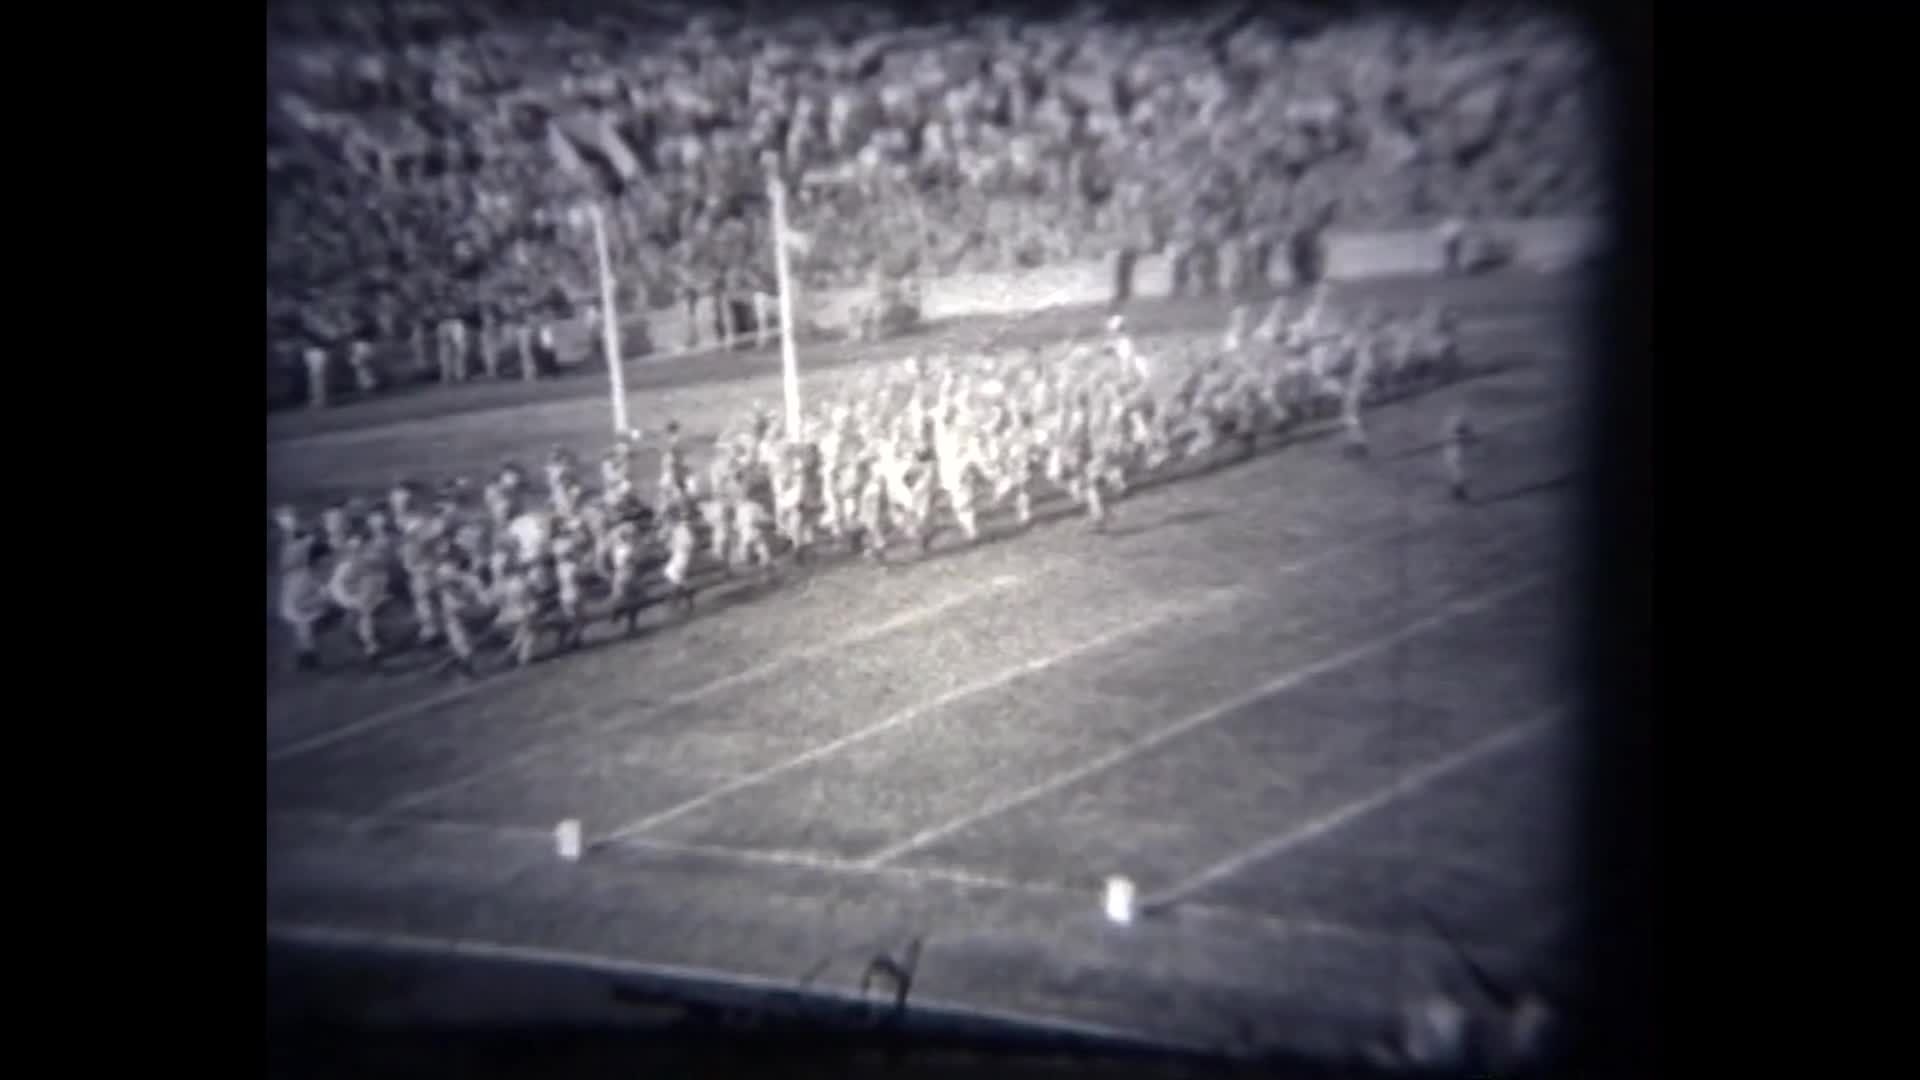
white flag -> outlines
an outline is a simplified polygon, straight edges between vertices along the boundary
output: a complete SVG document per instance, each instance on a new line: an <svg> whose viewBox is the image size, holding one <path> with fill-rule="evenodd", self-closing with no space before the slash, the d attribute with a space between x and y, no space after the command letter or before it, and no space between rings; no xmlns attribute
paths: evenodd
<svg viewBox="0 0 1920 1080"><path fill-rule="evenodd" d="M785 237L788 248L791 252L804 256L811 253L814 241L810 235L788 227L785 231Z"/></svg>

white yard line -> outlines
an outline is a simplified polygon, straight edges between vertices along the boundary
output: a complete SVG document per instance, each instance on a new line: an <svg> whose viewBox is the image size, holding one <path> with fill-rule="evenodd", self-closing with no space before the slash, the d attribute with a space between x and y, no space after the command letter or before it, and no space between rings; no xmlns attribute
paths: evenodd
<svg viewBox="0 0 1920 1080"><path fill-rule="evenodd" d="M873 999L851 990L808 984L799 978L778 978L676 964L640 962L602 954L476 940L354 930L305 924L269 923L267 940L306 946L371 950L438 957L457 957L598 972L611 976L669 979L704 983L753 992L804 993L812 997L836 999L850 1005L872 1005ZM1016 1012L969 1005L915 993L915 1013L932 1013L1028 1028L1035 1028L1134 1045L1150 1042L1169 1047L1177 1045L1118 1029L1031 1012Z"/></svg>
<svg viewBox="0 0 1920 1080"><path fill-rule="evenodd" d="M934 884L1083 904L1091 914L1101 901L1099 888L1015 880L953 867L882 865L808 852L741 848L635 838L617 841L617 848L666 856L686 856L739 867L782 867L835 876L890 880L916 885ZM555 836L550 828L459 821L357 816L305 811L283 811L272 814L271 819L338 829L347 835L410 829L459 837L491 839L521 846L537 843L551 848ZM1373 929L1322 919L1292 917L1225 905L1183 903L1180 914L1228 927L1254 927L1279 937L1335 938L1370 943L1433 945L1426 935ZM558 872L565 868L556 854L554 865Z"/></svg>
<svg viewBox="0 0 1920 1080"><path fill-rule="evenodd" d="M803 649L787 651L759 664L666 697L618 717L599 733L615 731L667 710L691 704L728 689L761 680L790 665L826 655L830 655L929 620L992 592L1010 588L1024 579L1002 574L980 587L971 588L944 600L915 608L870 627ZM426 789L407 793L380 808L387 813L419 806L451 792L574 747L580 732L570 732L554 743L543 743L493 762L480 769ZM560 724L577 716L604 711L605 703L598 703L560 715ZM551 716L542 723L556 723Z"/></svg>
<svg viewBox="0 0 1920 1080"><path fill-rule="evenodd" d="M1021 882L954 869L917 867L890 867L875 871L847 859L807 852L750 849L643 839L636 837L615 842L618 848L669 855L687 855L722 862L788 867L838 875L884 876L911 883L938 883L1003 892L1050 897L1086 897L1091 904L1094 894L1089 890L1036 882Z"/></svg>
<svg viewBox="0 0 1920 1080"><path fill-rule="evenodd" d="M314 826L337 829L348 835L382 831L415 830L470 836L489 836L519 841L539 839L551 843L554 835L553 828L519 825L437 819L402 818L377 815L358 815L306 810L277 810L269 813L269 823L280 821L295 825Z"/></svg>
<svg viewBox="0 0 1920 1080"><path fill-rule="evenodd" d="M1092 638L953 689L842 736L716 788L667 809L626 824L598 839L597 843L616 842L657 827L732 794L810 764L966 698L977 695L1166 623L1233 600L1233 589L1210 590L1203 602L1163 609Z"/></svg>
<svg viewBox="0 0 1920 1080"><path fill-rule="evenodd" d="M1088 913L1097 910L1101 896L1099 888L1020 881L949 867L872 865L868 862L803 852L746 849L631 838L617 842L623 848L667 854L684 854L724 862L791 867L829 874L890 879L917 884L932 883L1085 903ZM1333 937L1369 942L1423 940L1422 936L1371 930L1343 923L1283 916L1218 905L1188 905L1182 912L1223 924L1255 925L1282 936Z"/></svg>
<svg viewBox="0 0 1920 1080"><path fill-rule="evenodd" d="M760 663L677 694L651 708L663 708L695 700L731 686L761 678L786 665L840 650L934 617L988 593L1011 588L1022 580L1014 575L1001 575L987 582L961 591L940 601L915 607L873 626L810 647L778 653ZM485 692L498 692L504 684L496 678L453 687L443 692L392 707L268 752L268 763L281 762ZM598 711L598 707L579 711Z"/></svg>
<svg viewBox="0 0 1920 1080"><path fill-rule="evenodd" d="M1350 665L1407 640L1549 581L1548 575L1536 574L1515 583L1451 604L1437 613L1350 648L1315 663L1275 677L1254 690L1191 715L1091 761L1008 796L991 801L979 809L923 831L872 854L861 861L877 866L973 825L1124 762L1167 741L1318 676Z"/></svg>
<svg viewBox="0 0 1920 1080"><path fill-rule="evenodd" d="M603 843L620 841L653 828L731 794L813 762L968 697L994 689L1164 623L1195 614L1226 603L1243 602L1248 594L1244 586L1226 586L1205 591L1206 598L1197 603L1166 608L1122 627L941 694L880 721L751 774L739 778L674 807L624 825L598 840ZM1281 567L1263 578L1268 581L1301 573L1360 548L1400 538L1419 529L1405 529L1342 543Z"/></svg>
<svg viewBox="0 0 1920 1080"><path fill-rule="evenodd" d="M1498 752L1509 749L1545 732L1562 708L1556 706L1535 717L1476 740L1465 747L1410 772L1366 797L1347 803L1259 845L1225 859L1141 900L1141 907L1150 908L1173 903L1256 864L1275 857L1420 790L1439 779Z"/></svg>

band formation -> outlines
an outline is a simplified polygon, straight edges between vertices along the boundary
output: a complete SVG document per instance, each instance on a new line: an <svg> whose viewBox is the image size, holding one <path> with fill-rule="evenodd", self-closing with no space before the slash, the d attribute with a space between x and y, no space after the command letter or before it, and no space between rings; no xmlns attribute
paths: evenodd
<svg viewBox="0 0 1920 1080"><path fill-rule="evenodd" d="M1253 327L1248 307L1236 308L1218 345L1193 356L1138 348L1117 315L1102 339L956 356L918 356L864 372L850 395L812 402L795 438L758 406L720 436L705 467L695 468L675 423L665 425L653 500L642 497L637 431L616 440L593 471L560 447L546 461L540 486L515 462L478 485L452 480L430 494L411 483L320 510L316 522L291 505L278 507L278 615L291 632L298 667L317 668L325 635L347 634L367 664L404 649L436 650L439 670L467 676L579 647L589 626L606 621L634 634L642 613L660 603L685 614L702 586L741 577L776 578L782 566L844 551L880 561L929 549L942 532L977 541L985 518L1002 517L1024 529L1047 501L1064 499L1102 530L1117 503L1148 480L1255 451L1259 439L1337 424L1349 454L1368 452L1363 410L1383 400L1448 382L1464 372L1454 317L1436 304L1414 312L1332 311L1323 285L1303 305L1282 297ZM1454 498L1467 499L1466 449L1472 436L1463 414L1448 417L1441 445Z"/></svg>

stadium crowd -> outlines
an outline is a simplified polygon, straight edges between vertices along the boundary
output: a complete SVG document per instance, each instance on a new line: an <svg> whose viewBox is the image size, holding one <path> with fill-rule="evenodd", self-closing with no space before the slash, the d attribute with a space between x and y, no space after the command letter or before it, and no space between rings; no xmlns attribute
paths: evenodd
<svg viewBox="0 0 1920 1080"><path fill-rule="evenodd" d="M570 209L591 198L607 207L622 311L679 303L730 320L746 298L771 289L765 177L771 169L793 189L793 221L815 241L795 272L814 288L1149 251L1172 254L1178 281L1225 288L1260 275L1262 262L1317 230L1588 211L1601 196L1591 59L1573 30L1547 16L1489 4L1435 5L1433 15L1317 16L1290 5L1199 6L1189 18L1137 17L1089 3L1050 19L973 4L928 4L902 15L865 2L790 12L765 4L472 0L277 0L269 6L269 322L281 365L299 373L310 362L343 385L371 389L398 370L423 378L535 375L553 359L553 325L591 311L593 254ZM400 365L373 361L396 350L412 356Z"/></svg>
<svg viewBox="0 0 1920 1080"><path fill-rule="evenodd" d="M926 551L944 530L977 541L987 517L1003 513L1025 528L1041 501L1064 496L1102 528L1116 499L1183 464L1253 453L1260 438L1337 416L1351 452L1366 453L1364 406L1457 375L1462 364L1450 315L1437 307L1393 315L1375 308L1336 318L1321 288L1301 311L1282 298L1257 325L1238 307L1218 347L1184 354L1138 348L1117 315L1099 343L916 358L870 371L841 397L815 402L792 433L757 407L722 435L706 463L693 462L668 424L653 497L643 499L637 470L638 432L615 443L590 476L572 455L557 449L545 464L542 490L511 461L477 486L449 480L429 500L411 483L319 511L283 505L273 514L280 536L279 616L292 634L300 667L317 667L322 631L346 627L367 662L378 662L402 634L416 645L443 649L444 666L471 676L495 645L514 663L528 664L544 642L569 650L595 621L623 622L631 634L643 610L660 601L691 608L698 571L773 577L779 562L848 550L879 560L900 549ZM1468 498L1464 418L1449 420L1446 453L1456 498ZM399 624L382 613L408 611Z"/></svg>

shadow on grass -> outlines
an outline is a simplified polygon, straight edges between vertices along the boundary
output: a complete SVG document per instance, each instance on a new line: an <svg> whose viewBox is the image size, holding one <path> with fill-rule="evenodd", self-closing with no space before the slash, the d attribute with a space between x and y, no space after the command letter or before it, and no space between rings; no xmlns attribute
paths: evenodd
<svg viewBox="0 0 1920 1080"><path fill-rule="evenodd" d="M1187 511L1168 516L1152 522L1105 529L1102 535L1117 538L1124 538L1148 534L1172 527L1193 524L1217 517L1219 511L1202 509Z"/></svg>
<svg viewBox="0 0 1920 1080"><path fill-rule="evenodd" d="M1578 473L1568 473L1560 476L1536 482L1502 492L1488 495L1476 495L1470 498L1469 502L1481 505L1494 504L1524 498L1528 496L1571 486L1578 478Z"/></svg>

